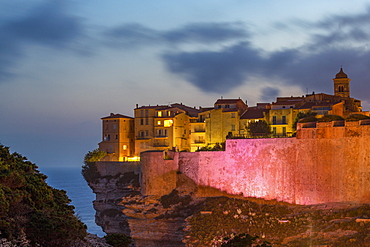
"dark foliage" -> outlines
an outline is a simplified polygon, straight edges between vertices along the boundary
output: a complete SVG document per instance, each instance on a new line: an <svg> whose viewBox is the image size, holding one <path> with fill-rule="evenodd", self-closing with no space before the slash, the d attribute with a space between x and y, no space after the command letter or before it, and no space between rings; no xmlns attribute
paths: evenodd
<svg viewBox="0 0 370 247"><path fill-rule="evenodd" d="M82 174L86 181L94 183L99 177L100 179L100 174L97 169L95 162L97 162L107 155L107 153L98 149L96 149L92 151L88 151L88 152L84 157L84 164L82 167Z"/></svg>
<svg viewBox="0 0 370 247"><path fill-rule="evenodd" d="M271 245L269 242L261 240L258 236L256 236L254 237L248 234L244 233L243 233L231 238L226 238L223 240L227 241L220 246L225 247L271 247Z"/></svg>
<svg viewBox="0 0 370 247"><path fill-rule="evenodd" d="M362 114L353 114L349 115L346 119L346 121L357 121L361 120L370 119L370 117Z"/></svg>
<svg viewBox="0 0 370 247"><path fill-rule="evenodd" d="M324 117L318 119L318 122L327 122L336 121L343 120L345 119L340 116L336 115L327 115L323 116Z"/></svg>
<svg viewBox="0 0 370 247"><path fill-rule="evenodd" d="M316 122L317 120L316 115L318 114L315 112L307 111L309 112L299 112L296 117L293 124L293 129L296 130L298 121L299 122L301 123L308 122Z"/></svg>
<svg viewBox="0 0 370 247"><path fill-rule="evenodd" d="M104 237L107 243L113 246L114 247L125 247L130 246L131 242L132 244L132 239L131 237L124 234L109 234Z"/></svg>
<svg viewBox="0 0 370 247"><path fill-rule="evenodd" d="M208 145L204 147L199 148L197 151L197 152L200 151L225 151L225 142L221 143L220 145L220 143L216 143L214 146Z"/></svg>
<svg viewBox="0 0 370 247"><path fill-rule="evenodd" d="M18 153L11 154L8 147L0 146L0 237L11 239L19 238L21 233L25 233L33 246L39 245L46 246L69 246L71 241L79 239L83 239L86 235L86 227L74 214L74 207L70 204L70 200L67 196L65 191L52 188L44 181L47 177L39 172L36 165L32 163Z"/></svg>
<svg viewBox="0 0 370 247"><path fill-rule="evenodd" d="M255 137L267 137L271 134L270 127L267 122L263 121L264 120L258 120L260 121L253 122L248 124L247 129L250 136Z"/></svg>
<svg viewBox="0 0 370 247"><path fill-rule="evenodd" d="M190 195L182 196L181 197L176 189L174 189L171 193L167 195L163 195L159 200L163 206L165 208L169 208L172 206L170 205L175 205L181 203L182 205L183 206L188 205L191 201L192 199Z"/></svg>

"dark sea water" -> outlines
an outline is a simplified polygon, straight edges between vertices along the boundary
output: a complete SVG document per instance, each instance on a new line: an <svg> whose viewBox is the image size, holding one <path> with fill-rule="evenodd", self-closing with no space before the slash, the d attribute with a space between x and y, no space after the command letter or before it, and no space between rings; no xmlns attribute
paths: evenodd
<svg viewBox="0 0 370 247"><path fill-rule="evenodd" d="M68 197L72 200L71 204L75 206L75 212L78 217L87 225L89 233L96 234L101 237L106 234L102 231L100 227L95 224L95 211L93 207L92 201L95 200L95 196L85 180L81 174L81 167L39 167L40 172L48 176L47 180L46 180L49 185L55 188L65 190L67 193Z"/></svg>

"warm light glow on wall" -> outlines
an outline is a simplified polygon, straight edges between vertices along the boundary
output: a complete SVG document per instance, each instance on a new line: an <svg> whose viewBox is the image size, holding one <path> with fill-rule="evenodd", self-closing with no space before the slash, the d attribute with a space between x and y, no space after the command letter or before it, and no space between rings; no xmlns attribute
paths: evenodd
<svg viewBox="0 0 370 247"><path fill-rule="evenodd" d="M164 127L171 127L173 123L173 120L164 120Z"/></svg>
<svg viewBox="0 0 370 247"><path fill-rule="evenodd" d="M140 161L140 156L135 156L131 157L127 157L127 161L131 162Z"/></svg>

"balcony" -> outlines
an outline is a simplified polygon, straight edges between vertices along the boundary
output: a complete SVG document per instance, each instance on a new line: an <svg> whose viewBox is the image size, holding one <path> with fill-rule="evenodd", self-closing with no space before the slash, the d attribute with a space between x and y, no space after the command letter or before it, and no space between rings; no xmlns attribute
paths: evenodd
<svg viewBox="0 0 370 247"><path fill-rule="evenodd" d="M161 138L159 139L168 138L168 136L166 135L156 135L155 138Z"/></svg>
<svg viewBox="0 0 370 247"><path fill-rule="evenodd" d="M205 132L205 129L193 129L195 130L192 132L197 133Z"/></svg>
<svg viewBox="0 0 370 247"><path fill-rule="evenodd" d="M142 136L136 136L135 139L138 140L147 140L151 139L151 138L147 136L148 137Z"/></svg>

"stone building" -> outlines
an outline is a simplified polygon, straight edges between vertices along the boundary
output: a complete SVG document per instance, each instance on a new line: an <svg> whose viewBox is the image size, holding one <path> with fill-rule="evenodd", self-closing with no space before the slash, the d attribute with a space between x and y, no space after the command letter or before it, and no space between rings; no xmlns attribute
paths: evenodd
<svg viewBox="0 0 370 247"><path fill-rule="evenodd" d="M101 118L102 120L102 141L98 144L100 150L109 153L104 159L104 161L126 161L128 157L132 157L134 154L134 118L130 117L124 115L111 113L109 116Z"/></svg>

